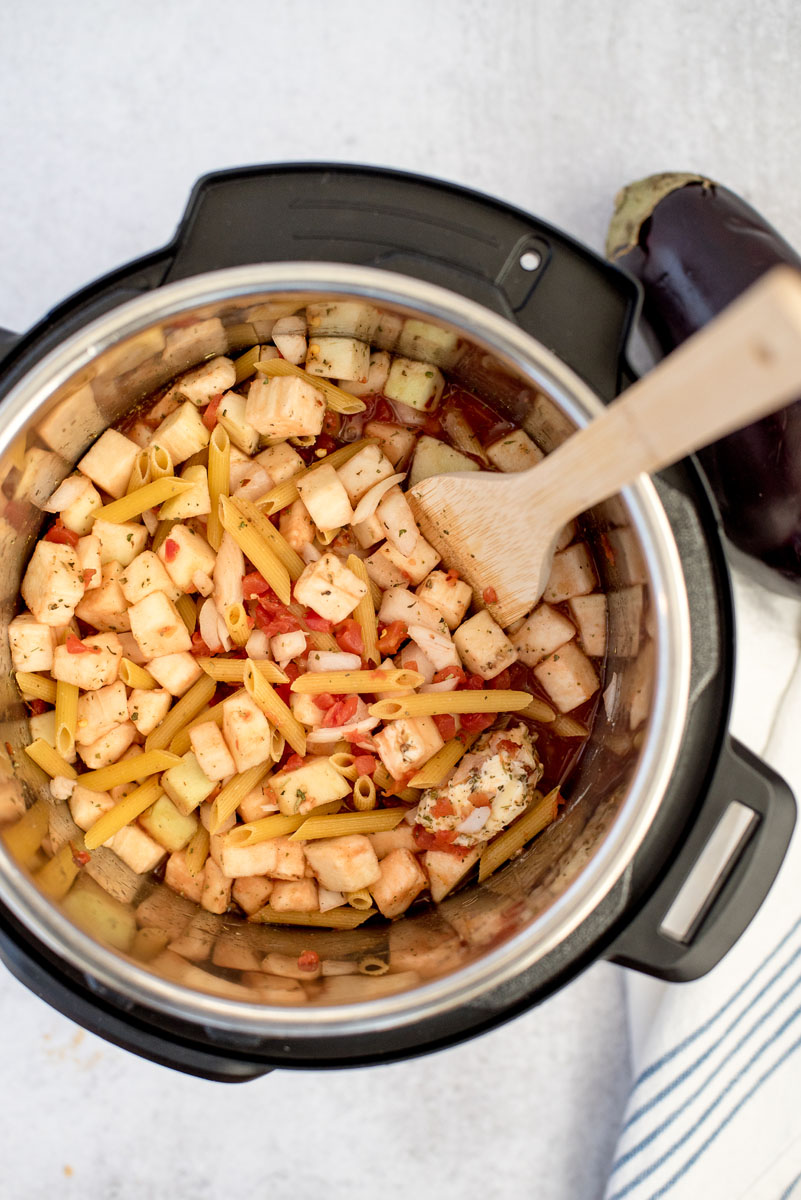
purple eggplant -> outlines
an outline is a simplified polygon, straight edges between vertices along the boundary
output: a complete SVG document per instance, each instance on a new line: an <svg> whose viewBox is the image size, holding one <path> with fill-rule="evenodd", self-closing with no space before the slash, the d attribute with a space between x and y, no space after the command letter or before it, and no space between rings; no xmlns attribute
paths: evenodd
<svg viewBox="0 0 801 1200"><path fill-rule="evenodd" d="M801 268L801 257L762 216L729 189L698 175L669 173L649 177L627 186L619 193L607 240L607 256L638 279L644 288L643 316L663 353L668 353L717 314L768 269L779 263ZM699 452L698 456L718 502L726 534L735 545L801 587L801 399L781 411L724 438Z"/></svg>

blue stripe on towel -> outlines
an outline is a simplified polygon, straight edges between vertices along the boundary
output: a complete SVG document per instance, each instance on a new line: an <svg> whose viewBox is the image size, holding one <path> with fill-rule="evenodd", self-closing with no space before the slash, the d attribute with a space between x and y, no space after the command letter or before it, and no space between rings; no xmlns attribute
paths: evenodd
<svg viewBox="0 0 801 1200"><path fill-rule="evenodd" d="M712 1071L695 1091L681 1100L680 1106L651 1131L636 1145L630 1149L613 1164L610 1176L650 1144L681 1115L685 1108L700 1095L724 1067L729 1065L734 1055L743 1047L765 1022L798 987L801 983L800 975L794 981L752 1025L734 1046L727 1057ZM692 1069L687 1072L656 1097L648 1107L651 1107L668 1092L673 1090L703 1059L699 1059ZM801 948L798 949L791 962L801 954ZM712 1048L720 1044L721 1038Z"/></svg>
<svg viewBox="0 0 801 1200"><path fill-rule="evenodd" d="M801 1182L801 1174L799 1174L789 1185L780 1198L780 1200L789 1200L798 1183Z"/></svg>
<svg viewBox="0 0 801 1200"><path fill-rule="evenodd" d="M799 918L766 958L760 963L746 981L735 991L721 1008L693 1032L685 1037L680 1043L642 1071L632 1086L632 1094L645 1081L653 1075L705 1032L725 1013L746 990L768 964L781 950L794 933L801 927L801 918Z"/></svg>
<svg viewBox="0 0 801 1200"><path fill-rule="evenodd" d="M667 1162L696 1132L717 1107L722 1103L728 1094L765 1052L801 1015L800 1005L739 1070L716 1099L707 1107L693 1127L684 1134L656 1160L609 1199L620 1200ZM800 1037L757 1081L735 1106L728 1115L680 1170L663 1188L648 1199L653 1200L665 1193L692 1166L743 1106L783 1062L801 1046Z"/></svg>

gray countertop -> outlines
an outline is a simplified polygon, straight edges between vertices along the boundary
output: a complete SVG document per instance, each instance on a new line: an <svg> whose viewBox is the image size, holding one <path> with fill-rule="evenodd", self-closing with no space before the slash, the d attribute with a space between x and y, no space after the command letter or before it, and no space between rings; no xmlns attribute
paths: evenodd
<svg viewBox="0 0 801 1200"><path fill-rule="evenodd" d="M0 11L0 145L6 168L0 198L0 325L22 330L73 289L169 240L195 178L208 170L263 161L336 160L387 165L456 180L527 208L600 250L614 194L623 183L661 169L694 169L730 184L801 245L797 158L801 130L800 11L787 0L687 2L471 0L368 4L358 0L306 4L75 0L35 0ZM236 1089L186 1078L135 1059L74 1027L0 971L0 1043L4 1059L3 1194L16 1199L243 1196L365 1198L373 1195L591 1200L602 1193L629 1081L630 1061L623 972L601 963L532 1013L476 1041L416 1062L344 1073L280 1073Z"/></svg>

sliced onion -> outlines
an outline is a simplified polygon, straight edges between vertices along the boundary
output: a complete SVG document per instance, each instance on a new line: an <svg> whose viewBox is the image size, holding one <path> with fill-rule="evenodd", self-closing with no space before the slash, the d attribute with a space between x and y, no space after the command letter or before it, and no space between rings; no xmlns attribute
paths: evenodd
<svg viewBox="0 0 801 1200"><path fill-rule="evenodd" d="M410 637L423 648L437 670L450 666L461 666L461 660L450 636L420 625L410 624L407 629Z"/></svg>
<svg viewBox="0 0 801 1200"><path fill-rule="evenodd" d="M376 484L362 496L357 505L350 523L352 525L360 523L372 516L386 492L406 478L406 472L392 475Z"/></svg>
<svg viewBox="0 0 801 1200"><path fill-rule="evenodd" d="M456 676L451 676L446 679L436 682L424 684L419 688L419 692L430 692L434 693L441 692L450 692L456 690L459 681Z"/></svg>
<svg viewBox="0 0 801 1200"><path fill-rule="evenodd" d="M361 668L361 659L359 655L344 652L322 651L314 651L308 655L308 671L313 672L324 672L346 670L356 670Z"/></svg>
<svg viewBox="0 0 801 1200"><path fill-rule="evenodd" d="M358 722L350 725L315 729L307 734L307 745L333 743L347 737L358 736L368 732L381 722L379 717L368 717Z"/></svg>
<svg viewBox="0 0 801 1200"><path fill-rule="evenodd" d="M270 658L269 639L262 629L255 628L251 633L245 647L246 652L249 658L261 660Z"/></svg>
<svg viewBox="0 0 801 1200"><path fill-rule="evenodd" d="M301 559L308 565L319 560L322 556L321 552L311 541L304 544L300 553Z"/></svg>
<svg viewBox="0 0 801 1200"><path fill-rule="evenodd" d="M619 675L615 671L612 675L611 681L603 693L602 698L607 719L611 721L614 717L617 705L620 681Z"/></svg>
<svg viewBox="0 0 801 1200"><path fill-rule="evenodd" d="M230 606L243 604L243 579L245 571L245 562L243 553L229 532L224 531L213 569L214 597L218 612L222 615Z"/></svg>
<svg viewBox="0 0 801 1200"><path fill-rule="evenodd" d="M320 913L324 913L347 903L345 897L342 892L337 892L318 886L318 901Z"/></svg>
<svg viewBox="0 0 801 1200"><path fill-rule="evenodd" d="M407 824L413 825L417 823L419 805L415 805L414 807L407 811L403 819Z"/></svg>
<svg viewBox="0 0 801 1200"><path fill-rule="evenodd" d="M207 598L201 606L198 615L198 624L200 633L204 642L211 652L219 652L223 647L222 641L219 635L219 625L218 614L213 599Z"/></svg>
<svg viewBox="0 0 801 1200"><path fill-rule="evenodd" d="M459 833L470 834L479 832L487 823L491 814L491 809L488 805L482 807L474 808L470 814L456 827Z"/></svg>
<svg viewBox="0 0 801 1200"><path fill-rule="evenodd" d="M198 570L193 574L192 581L193 585L198 592L204 597L210 596L213 590L213 582L210 576L205 572Z"/></svg>
<svg viewBox="0 0 801 1200"><path fill-rule="evenodd" d="M159 519L152 508L142 513L142 521L151 537L155 534L157 528L159 523Z"/></svg>
<svg viewBox="0 0 801 1200"><path fill-rule="evenodd" d="M66 478L55 490L47 501L41 506L43 510L49 513L55 513L60 512L69 507L79 499L92 485L90 480L81 475L73 475Z"/></svg>

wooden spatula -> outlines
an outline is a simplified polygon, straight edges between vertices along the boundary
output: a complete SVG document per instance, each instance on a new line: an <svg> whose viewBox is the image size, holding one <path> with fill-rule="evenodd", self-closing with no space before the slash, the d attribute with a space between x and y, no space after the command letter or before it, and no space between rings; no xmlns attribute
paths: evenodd
<svg viewBox="0 0 801 1200"><path fill-rule="evenodd" d="M641 473L651 473L726 434L780 408L801 393L801 274L780 266L764 276L714 320L533 468L515 474L467 473L429 477L410 489L409 498L422 533L473 588L478 599L491 587L498 598L486 607L503 627L530 610L546 587L557 537L566 522L628 485Z"/></svg>

